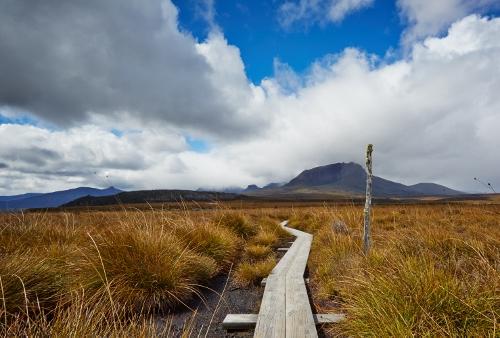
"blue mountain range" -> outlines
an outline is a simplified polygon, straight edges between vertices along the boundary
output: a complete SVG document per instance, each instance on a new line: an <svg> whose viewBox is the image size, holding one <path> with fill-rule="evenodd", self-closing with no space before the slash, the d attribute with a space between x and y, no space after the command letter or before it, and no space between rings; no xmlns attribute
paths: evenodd
<svg viewBox="0 0 500 338"><path fill-rule="evenodd" d="M30 193L18 195L6 196L0 196L0 210L6 211L7 210L19 210L33 208L48 208L57 207L82 197L89 196L94 196L94 197L114 195L123 191L114 187L110 187L105 189L100 189L88 187L79 187L73 189L58 191L47 193Z"/></svg>

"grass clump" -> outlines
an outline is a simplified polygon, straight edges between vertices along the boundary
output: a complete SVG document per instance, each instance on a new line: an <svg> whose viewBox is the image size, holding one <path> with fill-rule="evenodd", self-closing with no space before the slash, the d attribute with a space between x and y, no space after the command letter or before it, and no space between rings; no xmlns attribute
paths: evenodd
<svg viewBox="0 0 500 338"><path fill-rule="evenodd" d="M270 273L276 264L277 260L274 251L281 241L287 240L291 237L286 231L282 229L277 219L273 219L269 217L259 217L256 226L257 230L255 235L248 239L248 243L244 254L242 262L236 269L236 282L241 285L245 286L257 284Z"/></svg>
<svg viewBox="0 0 500 338"><path fill-rule="evenodd" d="M246 239L250 237L255 234L256 230L248 221L246 217L241 214L233 212L227 212L222 215L218 220L217 224L229 229L241 237Z"/></svg>
<svg viewBox="0 0 500 338"><path fill-rule="evenodd" d="M216 262L213 258L199 254L183 244L180 240L169 233L159 233L153 229L140 229L132 227L126 231L112 231L97 235L95 239L95 245L88 248L85 253L85 258L81 261L82 282L89 291L105 297L109 297L111 302L124 307L129 306L135 311L139 310L148 312L155 309L170 308L189 299L196 291L196 285L208 280L218 272L218 267Z"/></svg>
<svg viewBox="0 0 500 338"><path fill-rule="evenodd" d="M213 277L227 269L241 257L247 243L245 239L255 235L259 230L242 215L230 211L204 212L190 213L186 210L175 212L159 210L141 210L130 208L125 210L60 212L47 213L43 212L0 214L2 229L0 233L0 336L117 336L137 333L154 336L153 332L164 332L150 318L159 311L171 311L180 306L185 306L190 299L199 295L199 290L207 285Z"/></svg>
<svg viewBox="0 0 500 338"><path fill-rule="evenodd" d="M314 233L313 245L310 256L309 267L314 300L324 312L341 310L347 313L348 320L332 328L330 333L334 335L357 336L469 336L484 337L497 335L500 315L500 298L497 293L500 288L500 210L498 205L478 205L457 204L452 207L419 205L399 206L379 206L374 208L372 233L373 245L369 255L362 254L362 207L347 206L299 211L294 214L294 224ZM331 225L334 220L340 220L348 226L350 232L337 232Z"/></svg>
<svg viewBox="0 0 500 338"><path fill-rule="evenodd" d="M262 260L255 262L245 262L241 263L236 271L235 276L236 280L242 285L258 284L263 278L267 277L272 270L276 264L276 259L273 255Z"/></svg>
<svg viewBox="0 0 500 338"><path fill-rule="evenodd" d="M220 265L224 267L235 261L238 256L238 248L243 244L239 236L230 230L222 226L216 227L211 224L204 224L188 227L184 226L178 227L175 231L188 246L198 253L212 258Z"/></svg>
<svg viewBox="0 0 500 338"><path fill-rule="evenodd" d="M246 256L251 260L259 260L267 257L272 253L272 249L268 246L256 244L251 244L253 245L248 245L245 250Z"/></svg>
<svg viewBox="0 0 500 338"><path fill-rule="evenodd" d="M413 257L396 261L392 260L386 262L386 266L372 271L363 279L349 280L344 285L346 309L351 316L349 322L344 325L344 333L351 335L404 336L487 336L497 324L494 311L498 311L498 299L496 300L493 292L481 291L479 285L463 285L462 282L425 259Z"/></svg>
<svg viewBox="0 0 500 338"><path fill-rule="evenodd" d="M2 309L4 319L6 314L11 316L15 316L21 313L27 316L33 313L37 313L53 306L61 300L62 294L66 288L66 282L64 274L64 267L60 261L48 257L44 257L32 252L21 252L8 254L0 259L0 290L2 297Z"/></svg>
<svg viewBox="0 0 500 338"><path fill-rule="evenodd" d="M251 242L261 246L267 247L271 247L276 245L279 241L279 237L278 236L275 232L269 231L259 231L259 232L254 238L253 237Z"/></svg>

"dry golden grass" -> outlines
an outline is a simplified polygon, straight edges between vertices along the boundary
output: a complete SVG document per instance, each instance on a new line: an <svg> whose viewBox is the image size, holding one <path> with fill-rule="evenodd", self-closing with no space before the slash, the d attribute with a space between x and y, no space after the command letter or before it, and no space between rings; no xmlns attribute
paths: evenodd
<svg viewBox="0 0 500 338"><path fill-rule="evenodd" d="M228 270L230 266L241 261L261 259L271 265L271 245L280 238L277 222L269 221L268 213L261 210L246 213L230 210L201 211L193 212L186 211L139 210L131 209L85 212L86 211L0 214L0 335L13 336L144 336L167 335L170 325L159 325L152 316L156 313L174 310L199 294L200 290L216 275ZM271 238L266 245L256 249L262 238ZM252 253L248 257L240 252Z"/></svg>
<svg viewBox="0 0 500 338"><path fill-rule="evenodd" d="M276 257L272 256L268 256L267 258L253 262L244 262L240 264L236 273L236 278L238 282L242 285L255 284L259 283L263 278L267 277L277 263Z"/></svg>
<svg viewBox="0 0 500 338"><path fill-rule="evenodd" d="M498 336L500 311L500 205L461 202L456 204L374 206L373 245L370 255L364 256L361 249L362 207L350 205L267 208L200 210L195 212L133 209L0 214L0 336L172 336L171 324L156 322L155 313L173 310L197 295L210 279L234 266L236 281L243 285L256 284L272 270L277 260L274 249L291 237L277 225L280 220L290 218L291 225L315 234L309 261L312 295L319 312L347 312L348 320L329 329L333 336ZM183 335L196 335L187 322Z"/></svg>
<svg viewBox="0 0 500 338"><path fill-rule="evenodd" d="M289 239L291 236L279 226L279 220L274 212L273 218L267 216L259 217L256 226L256 233L253 237L249 239L247 248L246 248L242 263L238 266L235 272L235 278L237 283L244 286L253 284L256 285L269 274L276 264L277 260L274 250L279 244L282 241Z"/></svg>
<svg viewBox="0 0 500 338"><path fill-rule="evenodd" d="M315 234L309 264L316 303L324 305L322 311L346 311L349 320L331 330L331 335L364 336L460 336L493 337L499 334L500 300L500 205L449 205L375 206L373 218L373 246L369 256L363 256L361 248L362 207L348 206L300 210L292 215L291 224ZM331 226L336 221L343 221L349 230L347 234Z"/></svg>

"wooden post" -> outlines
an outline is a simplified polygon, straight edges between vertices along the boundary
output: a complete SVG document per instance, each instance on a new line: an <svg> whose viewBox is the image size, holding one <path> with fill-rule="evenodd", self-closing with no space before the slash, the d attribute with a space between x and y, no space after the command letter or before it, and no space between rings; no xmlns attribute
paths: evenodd
<svg viewBox="0 0 500 338"><path fill-rule="evenodd" d="M368 254L370 247L370 240L371 211L372 189L372 156L373 146L372 144L368 144L366 152L366 171L367 175L366 188L366 198L364 212L364 233L363 237L364 253Z"/></svg>

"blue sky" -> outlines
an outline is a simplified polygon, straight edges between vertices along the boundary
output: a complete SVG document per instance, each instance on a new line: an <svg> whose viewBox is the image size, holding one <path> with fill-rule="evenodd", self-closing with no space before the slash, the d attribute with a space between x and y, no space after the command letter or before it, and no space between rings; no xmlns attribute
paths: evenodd
<svg viewBox="0 0 500 338"><path fill-rule="evenodd" d="M303 24L298 24L290 28L284 28L279 24L277 13L282 2L257 0L255 1L215 1L214 6L216 14L214 18L222 30L229 43L239 47L246 69L247 75L254 83L259 83L262 78L273 76L273 61L275 57L292 67L295 71L300 73L307 69L314 60L321 58L328 54L338 53L347 47L354 47L359 48L371 54L376 54L382 57L391 49L397 50L402 32L405 26L394 1L384 0L375 1L372 5L348 15L339 23L328 23L307 25ZM198 40L203 41L209 32L206 22L200 14L200 8L199 1L193 0L173 1L179 9L179 16L180 26L194 35Z"/></svg>

